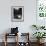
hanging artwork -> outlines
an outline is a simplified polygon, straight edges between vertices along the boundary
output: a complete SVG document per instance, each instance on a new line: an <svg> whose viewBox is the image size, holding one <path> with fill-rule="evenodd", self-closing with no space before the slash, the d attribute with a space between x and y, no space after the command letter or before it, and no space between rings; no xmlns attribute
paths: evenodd
<svg viewBox="0 0 46 46"><path fill-rule="evenodd" d="M20 22L24 21L24 6L12 6L11 9L11 18L12 22Z"/></svg>

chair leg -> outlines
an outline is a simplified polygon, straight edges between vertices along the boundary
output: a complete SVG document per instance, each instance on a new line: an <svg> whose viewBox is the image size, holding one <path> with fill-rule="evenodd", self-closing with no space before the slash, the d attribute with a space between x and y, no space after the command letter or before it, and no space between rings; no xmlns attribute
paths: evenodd
<svg viewBox="0 0 46 46"><path fill-rule="evenodd" d="M7 42L5 40L5 46L7 46Z"/></svg>
<svg viewBox="0 0 46 46"><path fill-rule="evenodd" d="M5 40L4 43L5 41L5 46L7 46L7 32L5 35Z"/></svg>

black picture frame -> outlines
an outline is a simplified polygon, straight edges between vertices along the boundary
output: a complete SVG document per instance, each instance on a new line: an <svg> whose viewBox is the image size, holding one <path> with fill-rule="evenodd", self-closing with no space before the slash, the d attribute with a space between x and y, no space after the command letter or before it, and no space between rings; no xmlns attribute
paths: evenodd
<svg viewBox="0 0 46 46"><path fill-rule="evenodd" d="M20 22L24 21L24 6L12 6L11 9L11 21L14 22Z"/></svg>

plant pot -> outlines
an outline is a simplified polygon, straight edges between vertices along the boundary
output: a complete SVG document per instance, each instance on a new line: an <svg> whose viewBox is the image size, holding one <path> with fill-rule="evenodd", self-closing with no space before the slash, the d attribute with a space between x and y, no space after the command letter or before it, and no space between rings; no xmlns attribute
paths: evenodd
<svg viewBox="0 0 46 46"><path fill-rule="evenodd" d="M43 43L45 39L38 39L37 42L41 44L42 43Z"/></svg>
<svg viewBox="0 0 46 46"><path fill-rule="evenodd" d="M40 39L40 43L44 43L44 40L46 39Z"/></svg>
<svg viewBox="0 0 46 46"><path fill-rule="evenodd" d="M37 43L40 43L40 39L37 39Z"/></svg>

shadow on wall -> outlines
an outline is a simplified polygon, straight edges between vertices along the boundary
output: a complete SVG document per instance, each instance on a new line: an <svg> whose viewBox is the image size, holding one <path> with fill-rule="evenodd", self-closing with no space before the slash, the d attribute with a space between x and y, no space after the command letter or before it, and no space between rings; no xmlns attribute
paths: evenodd
<svg viewBox="0 0 46 46"><path fill-rule="evenodd" d="M32 29L32 25L30 25L29 28L30 30L29 35L30 33L30 38L31 42L35 41L35 43L37 39L33 36L33 33L37 31L33 28Z"/></svg>

